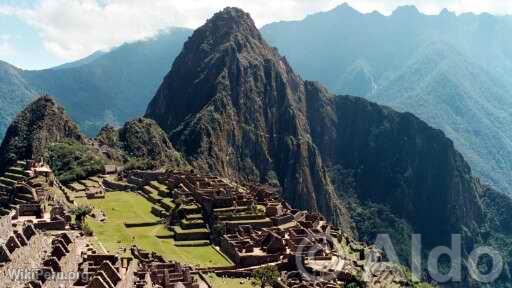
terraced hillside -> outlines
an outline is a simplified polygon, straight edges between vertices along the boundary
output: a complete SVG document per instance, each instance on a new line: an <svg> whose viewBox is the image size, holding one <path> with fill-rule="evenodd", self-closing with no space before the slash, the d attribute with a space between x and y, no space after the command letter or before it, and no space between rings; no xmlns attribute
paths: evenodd
<svg viewBox="0 0 512 288"><path fill-rule="evenodd" d="M140 248L158 253L168 260L178 261L182 263L204 267L227 266L232 265L229 261L210 245L209 241L199 243L195 241L175 241L171 232L161 222L161 218L157 211L170 211L161 207L169 208L168 204L175 206L169 201L160 202L164 199L156 194L150 196L142 193L115 191L117 192L107 192L105 199L88 199L84 198L78 199L78 203L91 205L96 211L105 213L105 221L100 221L90 218L88 222L100 244L110 252L118 252L124 249L129 249L132 245L136 245ZM153 189L149 186L143 190ZM150 202L150 198L154 199L154 203ZM162 190L164 187L159 186Z"/></svg>
<svg viewBox="0 0 512 288"><path fill-rule="evenodd" d="M18 161L15 165L7 169L7 170L0 178L0 216L4 216L10 213L14 209L16 208L16 205L23 204L28 204L34 202L34 197L29 189L24 189L20 187L17 187L19 181L23 181L27 179L29 175L24 169L26 163L22 161Z"/></svg>

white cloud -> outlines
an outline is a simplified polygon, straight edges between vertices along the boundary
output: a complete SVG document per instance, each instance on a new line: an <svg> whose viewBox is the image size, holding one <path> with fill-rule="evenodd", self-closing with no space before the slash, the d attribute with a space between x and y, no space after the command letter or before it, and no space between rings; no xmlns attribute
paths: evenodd
<svg viewBox="0 0 512 288"><path fill-rule="evenodd" d="M172 26L197 27L219 10L227 6L236 6L250 12L258 26L280 20L300 19L308 14L331 9L343 2L342 0L181 0L41 0L38 4L30 8L24 8L9 6L0 6L0 14L17 15L35 27L41 35L47 50L64 60L75 60L98 50L104 50L125 42L142 39L153 36L158 31ZM444 7L457 12L475 11L474 12L512 13L512 1L492 0L347 0L350 5L363 12L379 11L384 14L390 14L398 5L415 4L422 11L429 13L437 13Z"/></svg>
<svg viewBox="0 0 512 288"><path fill-rule="evenodd" d="M11 40L12 37L9 35L0 35L0 59L4 59L11 56L15 54L15 50L13 45L12 45L10 40Z"/></svg>

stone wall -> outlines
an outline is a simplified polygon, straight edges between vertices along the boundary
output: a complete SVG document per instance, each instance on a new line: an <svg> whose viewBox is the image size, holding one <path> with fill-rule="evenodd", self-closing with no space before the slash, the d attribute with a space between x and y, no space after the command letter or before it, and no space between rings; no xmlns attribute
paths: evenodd
<svg viewBox="0 0 512 288"><path fill-rule="evenodd" d="M64 258L60 260L60 265L63 273L61 275L67 276L59 279L54 279L48 280L45 284L45 288L51 288L72 287L78 276L77 269L78 271L78 265L81 261L81 252L85 245L85 240L78 238L72 238L73 242L68 246L69 252Z"/></svg>
<svg viewBox="0 0 512 288"><path fill-rule="evenodd" d="M26 283L25 279L21 281L17 281L12 273L15 273L25 271L36 271L40 266L43 259L51 245L51 237L44 234L35 234L30 240L27 246L20 247L10 256L11 260L6 266L0 268L0 279L1 287L18 288L22 288Z"/></svg>
<svg viewBox="0 0 512 288"><path fill-rule="evenodd" d="M0 218L0 242L5 242L12 233L13 232L13 228L11 222L11 216L10 214Z"/></svg>
<svg viewBox="0 0 512 288"><path fill-rule="evenodd" d="M129 183L121 182L116 181L107 179L103 179L103 183L104 187L110 190L119 191L136 191L138 186L130 184Z"/></svg>

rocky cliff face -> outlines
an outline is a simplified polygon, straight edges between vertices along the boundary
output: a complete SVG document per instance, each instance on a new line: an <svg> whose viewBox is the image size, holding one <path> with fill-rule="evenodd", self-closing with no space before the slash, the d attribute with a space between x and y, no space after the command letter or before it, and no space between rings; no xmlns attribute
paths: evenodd
<svg viewBox="0 0 512 288"><path fill-rule="evenodd" d="M148 160L155 163L158 166L169 166L179 168L184 168L189 166L183 156L173 147L166 134L158 125L155 121L145 118L139 118L125 123L123 127L118 130L110 126L106 126L101 130L96 139L99 145L114 148L114 151L110 150L111 154L113 155L120 151L127 157L132 158Z"/></svg>
<svg viewBox="0 0 512 288"><path fill-rule="evenodd" d="M319 149L332 178L339 179L348 176L354 180L351 187L337 187L338 195L345 199L354 195L348 195L350 190L361 201L383 204L389 208L395 216L405 220L432 245L448 242L452 233L464 227L473 232L483 223L483 214L479 196L483 187L472 177L470 168L459 152L455 150L452 141L447 138L442 131L432 128L410 113L399 113L389 108L375 104L358 97L329 95L325 89L316 83L306 82L308 114L312 129L312 138ZM345 174L339 175L342 170Z"/></svg>
<svg viewBox="0 0 512 288"><path fill-rule="evenodd" d="M48 96L44 96L37 99L26 107L23 111L18 114L7 130L6 135L0 147L0 169L10 166L18 159L38 159L45 156L51 143L61 142L67 139L75 140L81 143L85 143L86 139L80 132L77 126L65 113L62 107L58 106L54 100Z"/></svg>
<svg viewBox="0 0 512 288"><path fill-rule="evenodd" d="M483 220L479 197L480 186L472 176L468 165L441 131L432 128L411 114L397 112L355 97L330 95L321 85L303 80L293 72L287 61L265 43L248 14L234 8L228 8L216 15L194 33L184 47L147 110L147 117L154 119L169 133L175 146L184 153L191 164L204 172L210 172L226 176L257 181L278 183L282 187L284 198L297 207L320 211L334 221L349 227L351 223L346 204L354 198L364 206L376 202L390 209L392 215L404 220L416 231L424 233L430 245L445 243L452 233L468 230L471 238Z"/></svg>
<svg viewBox="0 0 512 288"><path fill-rule="evenodd" d="M280 184L285 198L298 207L322 212L338 223L347 223L346 213L336 199L318 150L311 140L306 114L304 83L292 70L285 59L265 43L249 15L238 9L227 8L210 19L203 27L199 28L187 42L148 108L147 117L154 119L166 130L177 147L186 154L190 163L201 171L240 179Z"/></svg>

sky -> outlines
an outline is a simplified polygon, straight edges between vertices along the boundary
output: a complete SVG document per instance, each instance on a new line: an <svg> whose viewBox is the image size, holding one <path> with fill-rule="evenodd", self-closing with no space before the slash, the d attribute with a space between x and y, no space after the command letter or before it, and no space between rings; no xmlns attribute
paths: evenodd
<svg viewBox="0 0 512 288"><path fill-rule="evenodd" d="M512 14L512 0L207 0L22 0L0 0L0 59L23 69L44 69L80 59L100 50L106 50L124 43L149 38L170 27L183 27L196 28L202 24L217 11L227 6L238 6L250 13L259 27L275 21L302 19L309 14L330 10L345 2L359 11L366 13L377 11L387 16L400 5L416 5L421 12L428 14L438 14L444 7L458 14L468 12L479 13L486 12L499 15Z"/></svg>

